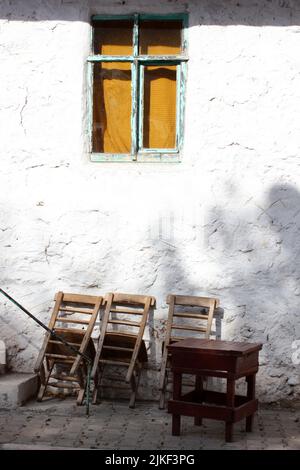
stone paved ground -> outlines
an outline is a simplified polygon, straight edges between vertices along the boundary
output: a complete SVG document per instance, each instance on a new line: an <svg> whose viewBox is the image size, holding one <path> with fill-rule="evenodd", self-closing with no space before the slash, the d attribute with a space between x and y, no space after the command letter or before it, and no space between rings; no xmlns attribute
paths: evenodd
<svg viewBox="0 0 300 470"><path fill-rule="evenodd" d="M158 409L157 403L147 402L137 402L135 409L128 409L128 401L104 401L96 406L91 406L90 417L85 417L85 407L77 407L71 398L63 400L50 399L42 403L33 402L19 408L8 410L0 410L0 448L5 449L42 448L74 448L118 450L133 449L168 450L225 449L237 449L246 450L251 449L280 450L289 449L300 450L300 411L293 409L280 409L260 408L255 418L254 433L245 433L243 420L235 425L234 442L225 444L224 439L224 424L220 422L205 420L202 427L194 427L192 418L183 417L181 437L171 436L171 417L166 412Z"/></svg>

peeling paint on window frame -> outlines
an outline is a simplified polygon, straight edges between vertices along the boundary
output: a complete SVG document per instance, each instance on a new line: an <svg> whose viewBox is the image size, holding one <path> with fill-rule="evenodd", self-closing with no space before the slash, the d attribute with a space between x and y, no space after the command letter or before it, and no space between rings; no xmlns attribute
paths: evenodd
<svg viewBox="0 0 300 470"><path fill-rule="evenodd" d="M91 23L98 21L109 20L133 20L133 55L129 56L89 55L87 59L87 70L88 76L87 80L88 98L87 106L88 118L88 126L89 148L90 158L92 162L165 162L169 163L181 161L181 152L183 145L185 104L185 95L187 71L187 63L188 59L187 50L188 44L187 40L188 20L188 13L160 14L143 14L136 13L129 15L93 15L91 19ZM131 117L131 154L94 153L92 147L93 117L93 67L95 63L104 62L119 62L131 62L131 72L132 76L131 83L132 108ZM158 64L172 65L176 65L176 141L176 145L174 149L145 149L141 147L140 142L142 142L142 127L143 105L142 94L143 72L145 65L160 65ZM139 22L143 20L155 20L172 21L177 20L182 21L182 53L178 55L161 56L139 55L138 45L139 31ZM93 52L93 38L94 28L91 26L91 49Z"/></svg>

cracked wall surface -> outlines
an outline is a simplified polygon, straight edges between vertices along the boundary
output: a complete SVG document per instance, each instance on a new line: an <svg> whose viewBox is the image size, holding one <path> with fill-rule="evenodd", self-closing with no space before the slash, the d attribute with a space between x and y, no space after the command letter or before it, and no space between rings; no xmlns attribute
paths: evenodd
<svg viewBox="0 0 300 470"><path fill-rule="evenodd" d="M59 290L91 294L103 294L110 291L152 294L157 298L157 307L146 331L151 362L142 379L143 396L157 397L158 367L167 311L165 301L168 293L218 296L224 311L221 334L224 339L263 342L258 379L258 394L261 401L299 399L300 379L298 348L300 343L300 133L300 7L298 1L157 1L117 1L3 0L0 5L0 142L1 165L0 184L0 252L1 286L43 321L48 322L55 292ZM89 53L90 15L97 13L189 12L189 55L183 159L181 164L91 163L87 149L86 58ZM9 368L19 371L31 371L41 344L43 331L3 298L0 302L0 335L7 345Z"/></svg>

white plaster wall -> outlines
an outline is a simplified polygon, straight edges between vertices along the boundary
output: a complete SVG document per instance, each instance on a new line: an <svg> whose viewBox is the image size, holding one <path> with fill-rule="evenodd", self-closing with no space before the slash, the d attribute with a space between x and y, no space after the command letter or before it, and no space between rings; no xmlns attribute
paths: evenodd
<svg viewBox="0 0 300 470"><path fill-rule="evenodd" d="M0 253L1 285L41 319L47 323L54 293L59 290L94 294L115 291L152 294L157 297L157 308L147 333L151 346L151 361L142 383L148 398L155 396L157 385L157 365L160 359L163 321L166 317L165 297L170 292L218 296L225 311L221 335L225 339L264 342L258 379L259 399L266 401L299 398L300 376L297 346L300 339L300 132L300 5L298 1L151 1L116 1L2 0L0 4ZM90 16L96 13L120 13L133 11L164 12L188 11L190 15L188 73L184 154L182 164L90 163L87 151L86 115L86 58L89 52ZM0 303L0 336L7 343L9 367L21 371L31 371L40 346L43 331L2 297Z"/></svg>

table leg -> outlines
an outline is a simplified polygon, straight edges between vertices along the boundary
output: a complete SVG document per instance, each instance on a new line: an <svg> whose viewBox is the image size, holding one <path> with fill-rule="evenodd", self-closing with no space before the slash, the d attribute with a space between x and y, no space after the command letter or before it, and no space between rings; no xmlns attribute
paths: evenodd
<svg viewBox="0 0 300 470"><path fill-rule="evenodd" d="M251 400L255 399L255 374L251 375L246 377L247 385L247 396L248 400ZM250 432L252 431L253 423L253 419L254 415L253 414L247 417L246 418L246 432Z"/></svg>
<svg viewBox="0 0 300 470"><path fill-rule="evenodd" d="M180 400L181 396L182 378L182 377L181 373L178 373L174 372L173 375L173 399L176 400ZM180 436L180 426L181 416L178 414L172 414L172 435Z"/></svg>
<svg viewBox="0 0 300 470"><path fill-rule="evenodd" d="M226 402L227 407L231 409L235 408L234 407L235 389L235 379L231 378L228 378L227 381ZM227 421L225 427L225 438L226 442L232 442L233 426L233 422L231 421Z"/></svg>
<svg viewBox="0 0 300 470"><path fill-rule="evenodd" d="M195 384L195 390L197 402L199 398L199 403L203 402L202 401L203 383L203 381L202 376L198 375L196 375ZM194 424L199 426L202 425L202 418L197 416L194 419Z"/></svg>

